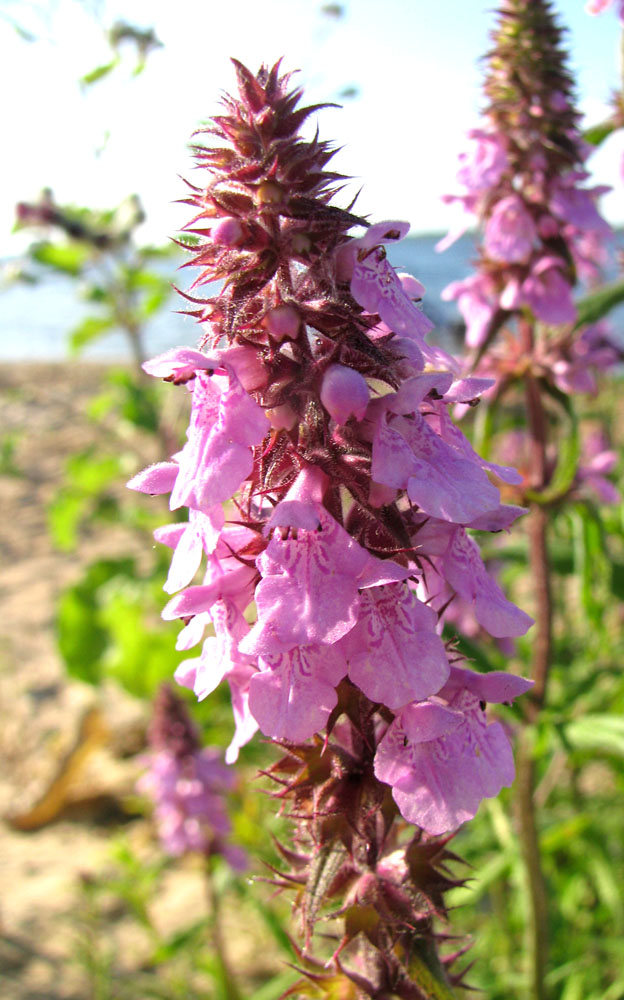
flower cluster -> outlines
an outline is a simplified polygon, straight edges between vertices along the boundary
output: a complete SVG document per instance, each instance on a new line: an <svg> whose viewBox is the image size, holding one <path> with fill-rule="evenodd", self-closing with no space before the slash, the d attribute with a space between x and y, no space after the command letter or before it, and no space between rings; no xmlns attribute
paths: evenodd
<svg viewBox="0 0 624 1000"><path fill-rule="evenodd" d="M590 150L582 138L573 101L572 82L561 46L561 33L547 0L528 4L523 0L505 0L493 38L484 87L486 102L483 127L470 132L471 147L462 156L457 178L463 192L445 199L461 204L467 225L476 220L483 229L483 243L479 250L478 273L448 286L442 297L456 300L467 325L467 346L478 349L488 344L507 318L525 313L550 326L574 323L578 314L571 294L577 275L591 282L598 277L612 232L595 207L597 199L607 188L585 186L589 176L583 165ZM443 250L456 234L452 234L439 246Z"/></svg>
<svg viewBox="0 0 624 1000"><path fill-rule="evenodd" d="M515 470L482 461L449 417L449 406L476 401L490 382L459 377L455 361L425 340L431 325L417 303L424 290L414 278L397 275L386 259L385 246L406 236L406 223L381 222L354 239L347 232L363 220L328 204L339 176L324 169L332 150L320 140L304 141L296 132L313 108L297 109L299 93L288 91L288 78L264 67L256 77L236 63L240 93L207 130L219 144L198 150L199 162L209 168L208 186L193 188L189 201L197 211L188 229L202 238L192 263L202 269L190 292L215 279L224 278L223 290L213 298L190 296L206 332L201 350L177 348L144 365L148 373L187 387L192 401L187 441L178 455L137 475L129 486L148 493L171 493L171 509L189 508L189 520L158 530L157 539L175 550L165 590L173 594L163 617L184 622L177 647L184 650L201 645L200 655L181 663L175 678L203 699L225 678L231 687L236 732L226 758L231 762L258 727L271 738L298 745L336 721L355 688L377 712L375 773L391 786L402 815L432 834L454 829L514 776L510 751L503 728L486 722L485 702L510 701L530 684L505 674L483 677L455 666L441 636L441 614L432 609L456 595L470 604L483 627L499 638L524 634L531 620L509 602L486 571L471 531L506 530L523 509L502 505L495 481L518 482ZM193 583L203 559L201 582Z"/></svg>
<svg viewBox="0 0 624 1000"><path fill-rule="evenodd" d="M233 772L224 765L216 748L200 748L197 735L182 701L167 685L163 685L157 697L149 735L153 753L146 758L147 769L137 783L137 790L154 801L157 828L163 848L170 855L177 856L190 852L198 852L207 855L221 854L235 869L242 870L247 866L244 851L228 842L231 829L224 796L233 784Z"/></svg>

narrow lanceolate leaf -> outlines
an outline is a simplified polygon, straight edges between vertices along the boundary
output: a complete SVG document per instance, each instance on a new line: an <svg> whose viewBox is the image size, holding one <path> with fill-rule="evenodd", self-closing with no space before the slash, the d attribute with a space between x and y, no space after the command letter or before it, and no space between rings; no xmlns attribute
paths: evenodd
<svg viewBox="0 0 624 1000"><path fill-rule="evenodd" d="M71 354L77 354L88 344L99 337L102 334L109 331L115 324L113 319L109 317L87 317L78 324L69 334L69 343Z"/></svg>
<svg viewBox="0 0 624 1000"><path fill-rule="evenodd" d="M574 749L600 751L624 758L624 717L611 714L590 714L572 721L565 728L565 735L568 742Z"/></svg>
<svg viewBox="0 0 624 1000"><path fill-rule="evenodd" d="M585 141L591 145L596 147L602 144L613 132L617 130L618 126L617 122L613 119L608 119L583 131L583 137Z"/></svg>
<svg viewBox="0 0 624 1000"><path fill-rule="evenodd" d="M88 251L84 247L76 245L57 245L49 243L41 243L31 250L32 257L38 262L57 271L74 276L79 275L87 261Z"/></svg>
<svg viewBox="0 0 624 1000"><path fill-rule="evenodd" d="M409 971L410 977L414 984L420 988L427 1000L457 1000L456 995L451 991L450 987L434 975L422 959L417 956L411 956L409 963Z"/></svg>
<svg viewBox="0 0 624 1000"><path fill-rule="evenodd" d="M114 60L96 67L80 78L80 83L85 86L92 85L107 76L119 63L119 59L115 58Z"/></svg>
<svg viewBox="0 0 624 1000"><path fill-rule="evenodd" d="M308 881L305 892L303 908L306 933L311 934L320 909L327 897L328 889L347 856L347 851L343 844L338 842L331 842L322 847L310 865Z"/></svg>
<svg viewBox="0 0 624 1000"><path fill-rule="evenodd" d="M578 329L583 326L591 323L595 323L607 315L617 306L624 303L624 281L618 281L601 287L586 296L577 303L578 317L574 329Z"/></svg>
<svg viewBox="0 0 624 1000"><path fill-rule="evenodd" d="M544 382L544 387L552 397L556 399L562 411L562 420L558 434L557 463L550 481L546 488L540 492L534 491L527 491L527 498L541 504L552 504L564 497L570 489L576 476L580 454L580 443L578 423L578 418L569 398L554 387Z"/></svg>

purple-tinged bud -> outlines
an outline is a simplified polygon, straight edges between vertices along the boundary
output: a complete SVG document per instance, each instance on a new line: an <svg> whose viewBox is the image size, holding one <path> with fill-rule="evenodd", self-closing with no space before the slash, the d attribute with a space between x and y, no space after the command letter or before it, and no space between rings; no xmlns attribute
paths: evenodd
<svg viewBox="0 0 624 1000"><path fill-rule="evenodd" d="M299 314L295 308L287 304L283 304L274 308L266 315L265 320L266 325L271 336L274 340L281 341L285 339L296 339L298 335L300 326L300 318Z"/></svg>
<svg viewBox="0 0 624 1000"><path fill-rule="evenodd" d="M421 282L410 274L402 273L397 274L404 292L413 300L417 300L422 299L425 293L425 287Z"/></svg>
<svg viewBox="0 0 624 1000"><path fill-rule="evenodd" d="M350 282L352 278L356 260L357 250L357 245L351 240L350 242L339 247L335 255L335 270L337 280L341 282Z"/></svg>
<svg viewBox="0 0 624 1000"><path fill-rule="evenodd" d="M335 364L328 367L323 378L320 395L321 401L334 420L340 424L344 424L353 415L359 420L363 420L370 396L369 389L365 379L360 373L353 369L339 364Z"/></svg>
<svg viewBox="0 0 624 1000"><path fill-rule="evenodd" d="M218 245L229 247L239 246L245 241L246 234L242 224L238 219L228 216L219 219L217 223L212 227L210 235L213 242Z"/></svg>

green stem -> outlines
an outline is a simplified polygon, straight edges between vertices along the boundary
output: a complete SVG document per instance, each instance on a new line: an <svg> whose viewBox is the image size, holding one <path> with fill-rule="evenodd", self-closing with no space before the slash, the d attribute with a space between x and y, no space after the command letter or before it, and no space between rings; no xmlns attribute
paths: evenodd
<svg viewBox="0 0 624 1000"><path fill-rule="evenodd" d="M526 870L531 917L528 928L528 940L531 965L531 993L535 1000L546 1000L548 994L545 983L548 961L548 911L546 886L542 868L534 796L536 780L532 743L529 731L525 729L518 740L517 758L516 801L523 857Z"/></svg>
<svg viewBox="0 0 624 1000"><path fill-rule="evenodd" d="M236 985L228 959L222 929L221 898L214 881L212 857L207 857L205 868L205 881L206 895L211 917L212 946L219 965L224 993L226 1000L241 1000L241 995Z"/></svg>

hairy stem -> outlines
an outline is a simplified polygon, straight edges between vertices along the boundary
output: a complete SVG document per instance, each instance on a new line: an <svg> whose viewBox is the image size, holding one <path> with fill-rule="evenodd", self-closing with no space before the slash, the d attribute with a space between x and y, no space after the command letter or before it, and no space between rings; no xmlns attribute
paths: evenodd
<svg viewBox="0 0 624 1000"><path fill-rule="evenodd" d="M547 993L545 982L548 960L548 922L547 892L541 861L535 798L536 773L530 731L522 734L518 751L517 804L522 847L527 876L531 912L530 943L532 994L535 1000L545 1000ZM545 702L550 665L552 660L552 621L553 615L550 566L547 542L548 513L542 504L532 501L528 518L529 556L532 583L535 595L535 620L531 669L534 686L527 700L527 715L529 723L535 723ZM531 489L539 493L547 485L548 475L546 450L548 434L547 420L539 380L528 370L525 383L531 455ZM521 320L520 333L528 358L534 352L534 327L528 320Z"/></svg>
<svg viewBox="0 0 624 1000"><path fill-rule="evenodd" d="M531 578L534 590L536 607L531 674L535 684L529 695L527 710L531 722L536 721L540 710L545 702L549 670L552 659L552 621L553 615L550 566L547 543L548 511L538 504L531 506L528 522Z"/></svg>

